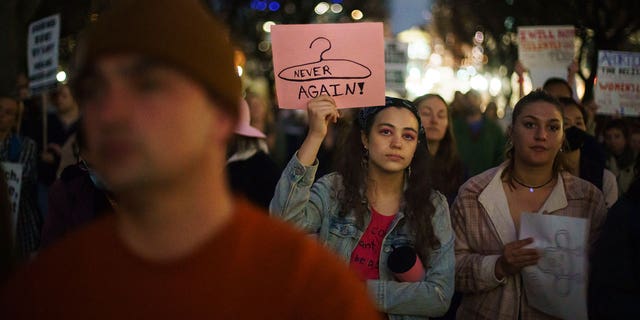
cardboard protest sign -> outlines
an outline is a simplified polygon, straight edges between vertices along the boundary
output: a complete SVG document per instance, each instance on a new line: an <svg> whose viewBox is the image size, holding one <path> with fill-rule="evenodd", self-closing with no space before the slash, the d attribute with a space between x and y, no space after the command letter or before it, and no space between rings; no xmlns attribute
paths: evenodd
<svg viewBox="0 0 640 320"><path fill-rule="evenodd" d="M304 109L308 101L320 95L328 95L334 98L338 107L345 108L384 105L385 81L383 27L381 23L345 23L341 24L277 25L271 27L274 72L279 108Z"/></svg>
<svg viewBox="0 0 640 320"><path fill-rule="evenodd" d="M595 101L599 106L598 113L605 114L616 114L634 116L640 115L640 52L599 51L598 57L597 81L594 89Z"/></svg>
<svg viewBox="0 0 640 320"><path fill-rule="evenodd" d="M536 265L525 267L521 272L528 301L531 306L546 313L562 319L587 319L587 308L586 283L587 275L588 219L541 214L522 213L519 238L523 239L531 237L536 239L531 246L540 250L542 256Z"/></svg>
<svg viewBox="0 0 640 320"><path fill-rule="evenodd" d="M12 234L15 235L17 223L17 219L19 210L20 196L21 191L22 177L23 165L18 163L6 162L0 162L5 175L8 187L9 194L9 198L11 203L12 209L10 218Z"/></svg>
<svg viewBox="0 0 640 320"><path fill-rule="evenodd" d="M28 47L27 51L28 71L30 80L29 85L32 94L40 93L56 85L57 82L56 77L58 65L58 52L60 29L60 15L56 14L36 21L29 25L28 34Z"/></svg>
<svg viewBox="0 0 640 320"><path fill-rule="evenodd" d="M528 27L518 27L518 58L528 70L531 77L534 89L541 87L548 78L555 77L567 79L567 67L571 64L574 59L575 53L575 30L573 26L528 26Z"/></svg>

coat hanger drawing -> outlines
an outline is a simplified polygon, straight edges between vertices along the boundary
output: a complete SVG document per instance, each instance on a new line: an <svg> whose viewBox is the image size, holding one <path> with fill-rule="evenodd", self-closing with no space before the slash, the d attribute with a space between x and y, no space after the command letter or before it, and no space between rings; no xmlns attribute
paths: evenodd
<svg viewBox="0 0 640 320"><path fill-rule="evenodd" d="M554 287L556 292L559 296L566 297L571 293L574 281L581 281L582 277L582 273L574 269L577 267L573 264L572 257L581 257L581 248L573 248L571 244L571 236L567 230L561 229L556 231L555 240L555 246L547 247L544 248L544 254L537 266L543 273L552 275L554 278Z"/></svg>
<svg viewBox="0 0 640 320"><path fill-rule="evenodd" d="M364 79L370 77L372 73L370 68L364 65L349 59L328 59L324 58L324 54L333 48L330 40L324 37L317 37L310 43L309 48L310 50L318 40L325 40L328 46L322 50L317 61L307 63L288 67L282 70L278 73L278 77L284 80L298 82L328 79Z"/></svg>

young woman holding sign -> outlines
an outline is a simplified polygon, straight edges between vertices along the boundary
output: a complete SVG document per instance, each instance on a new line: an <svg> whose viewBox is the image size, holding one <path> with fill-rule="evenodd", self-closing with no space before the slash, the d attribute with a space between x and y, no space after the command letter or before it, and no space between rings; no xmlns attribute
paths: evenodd
<svg viewBox="0 0 640 320"><path fill-rule="evenodd" d="M538 250L526 247L533 243L533 238L519 239L521 213L526 212L584 218L590 219L589 244L593 244L606 213L606 208L602 193L593 185L562 170L562 148L564 139L562 107L557 100L543 91L537 90L522 98L514 107L507 149L507 159L503 164L471 178L462 186L452 207L452 222L455 233L456 279L456 290L463 293L462 302L456 313L459 319L556 319L529 305L520 274L523 267L536 265L541 256Z"/></svg>
<svg viewBox="0 0 640 320"><path fill-rule="evenodd" d="M432 188L429 176L429 157L424 134L416 107L409 101L388 97L384 106L364 108L359 111L342 145L336 172L326 175L313 184L318 163L316 156L326 134L329 123L336 122L340 115L332 98L322 96L308 102L309 130L306 138L283 172L270 207L272 214L294 223L307 232L317 234L319 239L350 263L351 267L365 280L381 312L388 314L389 319L417 319L440 316L447 310L453 291L453 237L446 198Z"/></svg>

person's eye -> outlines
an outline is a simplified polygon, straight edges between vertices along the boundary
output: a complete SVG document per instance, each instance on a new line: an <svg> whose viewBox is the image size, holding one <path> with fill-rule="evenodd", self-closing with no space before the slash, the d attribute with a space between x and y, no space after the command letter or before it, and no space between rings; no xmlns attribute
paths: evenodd
<svg viewBox="0 0 640 320"><path fill-rule="evenodd" d="M549 128L551 131L555 132L560 130L561 126L559 125L550 125Z"/></svg>
<svg viewBox="0 0 640 320"><path fill-rule="evenodd" d="M404 133L403 138L408 141L412 141L415 140L415 135L411 134L405 134Z"/></svg>
<svg viewBox="0 0 640 320"><path fill-rule="evenodd" d="M523 125L524 127L529 129L534 128L537 126L532 122L525 122Z"/></svg>
<svg viewBox="0 0 640 320"><path fill-rule="evenodd" d="M391 130L387 129L381 129L380 132L382 135L389 135L391 134Z"/></svg>

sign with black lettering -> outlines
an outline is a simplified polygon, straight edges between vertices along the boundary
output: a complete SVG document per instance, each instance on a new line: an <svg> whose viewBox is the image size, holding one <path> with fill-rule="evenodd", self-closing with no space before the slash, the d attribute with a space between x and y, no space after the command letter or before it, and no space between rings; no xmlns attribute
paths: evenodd
<svg viewBox="0 0 640 320"><path fill-rule="evenodd" d="M0 164L4 172L6 179L9 193L9 197L12 209L10 218L12 234L15 235L17 223L17 219L19 210L20 197L22 180L23 165L18 163L6 162L1 162Z"/></svg>
<svg viewBox="0 0 640 320"><path fill-rule="evenodd" d="M385 43L385 63L386 85L386 89L392 91L397 92L403 96L406 92L406 82L408 58L408 44L404 42L400 42L395 40L387 40Z"/></svg>
<svg viewBox="0 0 640 320"><path fill-rule="evenodd" d="M603 114L617 114L625 116L636 116L640 115L640 52L598 51L598 58L597 81L594 88L595 102L599 106L598 113Z"/></svg>
<svg viewBox="0 0 640 320"><path fill-rule="evenodd" d="M334 98L339 108L346 108L384 105L385 97L384 41L381 23L343 23L337 24L287 25L274 25L271 29L274 72L279 108L304 109L308 101L320 95L328 95Z"/></svg>
<svg viewBox="0 0 640 320"><path fill-rule="evenodd" d="M56 85L56 77L58 66L59 41L60 29L60 14L49 16L31 23L28 30L28 41L27 56L29 77L30 79L29 85L32 94L37 94L46 90Z"/></svg>

